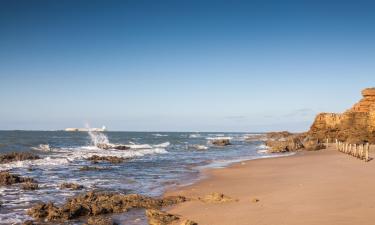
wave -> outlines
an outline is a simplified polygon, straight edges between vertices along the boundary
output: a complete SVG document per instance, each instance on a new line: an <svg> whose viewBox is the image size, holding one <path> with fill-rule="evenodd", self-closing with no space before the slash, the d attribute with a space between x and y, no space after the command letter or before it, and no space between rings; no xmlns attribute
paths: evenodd
<svg viewBox="0 0 375 225"><path fill-rule="evenodd" d="M224 136L221 136L217 137L208 137L205 139L210 140L223 140L224 139L231 140L234 138L232 137Z"/></svg>
<svg viewBox="0 0 375 225"><path fill-rule="evenodd" d="M31 160L19 161L9 163L1 164L0 166L0 170L7 170L15 168L26 168L38 166L39 167L55 167L69 164L80 160L84 160L94 155L105 156L114 156L132 159L130 158L142 157L146 155L157 154L167 154L168 152L165 148L171 144L169 142L165 142L157 145L142 144L144 145L130 145L131 149L127 150L120 150L112 149L104 150L99 148L95 146L86 146L67 148L54 148L54 151L50 153L47 157L35 160Z"/></svg>
<svg viewBox="0 0 375 225"><path fill-rule="evenodd" d="M164 137L169 136L167 134L163 134L155 133L157 134L152 134L153 136L160 137Z"/></svg>

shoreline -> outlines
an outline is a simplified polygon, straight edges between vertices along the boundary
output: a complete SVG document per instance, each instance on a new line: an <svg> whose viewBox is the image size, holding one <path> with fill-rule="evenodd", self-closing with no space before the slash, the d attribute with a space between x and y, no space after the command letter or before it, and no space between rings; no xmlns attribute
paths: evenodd
<svg viewBox="0 0 375 225"><path fill-rule="evenodd" d="M302 224L352 225L359 224L373 224L375 216L371 213L375 207L375 198L372 194L375 187L375 161L365 162L339 152L331 146L327 149L313 152L301 151L291 156L281 157L263 158L236 163L224 168L213 168L202 170L204 178L191 185L167 190L164 195L183 195L194 200L167 209L168 213L177 214L194 221L201 225L246 225L251 224L264 225L283 224L287 225ZM238 201L223 203L205 203L196 199L217 191Z"/></svg>

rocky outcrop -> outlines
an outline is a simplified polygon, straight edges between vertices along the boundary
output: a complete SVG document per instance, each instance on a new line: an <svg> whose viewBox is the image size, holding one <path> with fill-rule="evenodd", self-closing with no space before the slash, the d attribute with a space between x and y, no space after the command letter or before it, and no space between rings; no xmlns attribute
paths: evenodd
<svg viewBox="0 0 375 225"><path fill-rule="evenodd" d="M94 155L92 156L88 158L86 158L94 163L100 162L101 161L105 161L116 164L118 163L122 163L125 159L125 158L114 156L104 156Z"/></svg>
<svg viewBox="0 0 375 225"><path fill-rule="evenodd" d="M328 137L332 142L336 139L354 144L358 144L366 142L375 143L375 88L367 88L362 91L363 98L351 108L343 113L322 113L318 114L308 133L311 136L321 141L325 141Z"/></svg>
<svg viewBox="0 0 375 225"><path fill-rule="evenodd" d="M210 142L214 145L219 146L224 146L229 145L231 144L229 139L215 139L217 140L212 140L212 142Z"/></svg>
<svg viewBox="0 0 375 225"><path fill-rule="evenodd" d="M113 218L103 217L89 217L87 223L87 225L117 225L117 223L114 223L112 219Z"/></svg>
<svg viewBox="0 0 375 225"><path fill-rule="evenodd" d="M31 183L35 183L37 182L33 179L28 177L22 177L16 174L12 174L6 171L2 171L1 173L0 171L0 186L16 184L17 183L24 183L28 182Z"/></svg>
<svg viewBox="0 0 375 225"><path fill-rule="evenodd" d="M311 136L307 133L294 134L284 131L281 132L272 132L267 134L268 140L267 138L266 144L269 148L269 152L274 153L290 152L295 151L302 149L314 151L312 150L319 150L325 148L324 144L316 138Z"/></svg>
<svg viewBox="0 0 375 225"><path fill-rule="evenodd" d="M180 215L175 215L162 211L153 209L149 209L147 210L146 211L146 217L147 215L149 225L199 225L195 222L190 220L183 220Z"/></svg>
<svg viewBox="0 0 375 225"><path fill-rule="evenodd" d="M37 155L33 154L29 152L13 152L9 153L0 155L0 163L8 163L16 161L33 160L39 159L41 158Z"/></svg>
<svg viewBox="0 0 375 225"><path fill-rule="evenodd" d="M26 183L22 183L21 188L24 190L36 190L40 187L39 186L37 183L31 182L24 182Z"/></svg>
<svg viewBox="0 0 375 225"><path fill-rule="evenodd" d="M159 199L136 194L131 194L127 195L116 193L108 193L88 192L88 193L80 195L76 197L68 199L66 203L59 207L51 203L39 203L27 211L28 215L29 215L36 219L45 219L49 221L65 221L85 216L99 216L105 214L125 212L133 208L157 209L186 201L188 200L184 197L180 196L171 196Z"/></svg>
<svg viewBox="0 0 375 225"><path fill-rule="evenodd" d="M106 150L112 149L121 150L126 150L130 149L130 147L125 145L118 145L112 144L102 143L98 143L96 146L101 149Z"/></svg>
<svg viewBox="0 0 375 225"><path fill-rule="evenodd" d="M60 185L60 189L67 189L76 190L80 190L84 188L84 186L79 184L73 183L63 183Z"/></svg>

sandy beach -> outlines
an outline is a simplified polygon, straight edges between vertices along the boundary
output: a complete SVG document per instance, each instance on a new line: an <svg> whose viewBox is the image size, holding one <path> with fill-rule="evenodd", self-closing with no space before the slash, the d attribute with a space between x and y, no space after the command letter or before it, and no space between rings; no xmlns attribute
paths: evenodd
<svg viewBox="0 0 375 225"><path fill-rule="evenodd" d="M292 225L296 224L315 225L356 225L375 224L375 216L373 212L375 208L375 161L365 162L337 151L332 146L324 150L311 152L303 151L289 157L262 159L253 160L235 164L227 168L219 169L210 169L204 172L208 177L190 186L168 192L167 195L179 194L193 198L201 197L214 192L219 192L238 200L233 202L221 203L205 203L195 200L181 204L169 209L170 213L181 215L194 221L201 225ZM260 200L256 203L254 199Z"/></svg>

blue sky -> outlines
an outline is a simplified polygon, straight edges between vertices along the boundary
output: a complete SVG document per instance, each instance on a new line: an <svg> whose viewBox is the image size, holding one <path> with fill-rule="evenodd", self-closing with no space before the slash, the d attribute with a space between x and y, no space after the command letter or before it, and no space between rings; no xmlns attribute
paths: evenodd
<svg viewBox="0 0 375 225"><path fill-rule="evenodd" d="M375 5L369 1L106 1L8 1L0 0L0 129L62 129L66 127L82 127L87 121L93 126L105 125L111 130L157 131L256 131L285 130L300 131L308 129L316 113L323 111L342 112L360 99L360 89L375 86Z"/></svg>

